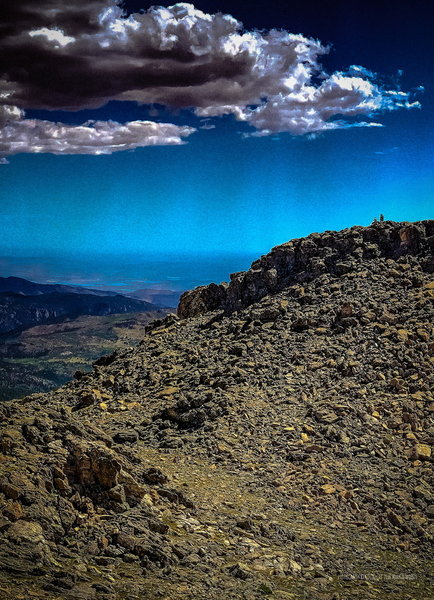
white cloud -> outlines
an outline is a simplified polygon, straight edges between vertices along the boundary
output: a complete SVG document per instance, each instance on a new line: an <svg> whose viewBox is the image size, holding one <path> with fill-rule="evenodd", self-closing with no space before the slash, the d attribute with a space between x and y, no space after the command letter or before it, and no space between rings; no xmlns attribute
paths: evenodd
<svg viewBox="0 0 434 600"><path fill-rule="evenodd" d="M42 120L20 118L11 121L0 130L0 155L12 155L20 153L83 154L97 155L106 154L148 146L165 145L179 145L185 143L184 139L193 133L196 129L189 127L182 127L168 123L158 123L150 121L134 121L124 124L111 121L101 121L89 122L79 126L74 126Z"/></svg>
<svg viewBox="0 0 434 600"><path fill-rule="evenodd" d="M24 116L24 111L15 106L7 105L0 105L0 127L3 127L10 123L17 121L22 120Z"/></svg>
<svg viewBox="0 0 434 600"><path fill-rule="evenodd" d="M31 108L75 110L102 106L111 100L125 100L148 104L160 104L170 108L191 108L200 119L229 115L252 126L253 135L262 136L285 132L295 135L312 134L340 128L381 126L378 120L383 111L421 107L404 91L382 88L374 74L362 66L352 65L347 72L325 73L319 61L329 50L318 40L280 30L264 32L244 30L241 23L230 15L206 13L185 2L168 7L152 7L147 11L126 16L115 0L78 0L68 4L53 0L39 0L37 12L31 0L20 0L0 42L0 66L5 76L0 82L0 97L15 107L1 117L10 123L8 133L2 133L4 154L20 146L28 152L49 151L63 154L68 151L101 152L112 152L121 148L152 143L180 143L187 134L172 124L172 133L162 133L162 124L153 124L159 130L154 136L147 121L139 125L90 125L80 128L47 122L23 120L20 110Z"/></svg>
<svg viewBox="0 0 434 600"><path fill-rule="evenodd" d="M45 27L35 30L29 32L29 36L32 37L38 36L45 37L47 41L52 42L56 45L64 47L71 43L75 41L75 38L70 36L66 36L62 30L56 29L50 29Z"/></svg>

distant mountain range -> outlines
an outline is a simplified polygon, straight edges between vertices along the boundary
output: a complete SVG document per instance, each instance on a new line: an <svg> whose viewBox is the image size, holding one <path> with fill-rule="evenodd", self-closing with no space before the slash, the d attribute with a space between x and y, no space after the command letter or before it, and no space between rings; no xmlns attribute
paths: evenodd
<svg viewBox="0 0 434 600"><path fill-rule="evenodd" d="M79 286L73 286L58 284L46 284L36 283L22 278L10 276L11 277L0 277L0 293L12 292L13 293L28 296L33 296L52 293L70 293L86 295L105 296L114 296L118 294L117 293L104 290L103 291L90 289Z"/></svg>
<svg viewBox="0 0 434 600"><path fill-rule="evenodd" d="M106 290L97 290L79 286L75 286L60 284L47 284L37 283L18 277L11 276L9 277L0 277L0 294L10 292L26 296L34 296L52 293L61 293L100 296L122 296L139 300L152 304L158 307L171 308L175 308L179 301L181 292L164 289L156 289L150 288L140 289L130 292L119 293Z"/></svg>
<svg viewBox="0 0 434 600"><path fill-rule="evenodd" d="M20 331L36 325L62 322L68 319L73 319L83 315L95 315L104 316L113 314L145 312L158 310L159 306L143 300L132 298L106 291L102 292L85 288L63 285L40 284L16 277L0 278L0 334L6 334L16 331Z"/></svg>

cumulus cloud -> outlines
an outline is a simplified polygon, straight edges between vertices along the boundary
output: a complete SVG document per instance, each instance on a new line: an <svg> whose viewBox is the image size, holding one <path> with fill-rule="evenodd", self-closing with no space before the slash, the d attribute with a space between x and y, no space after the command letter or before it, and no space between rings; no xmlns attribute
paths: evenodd
<svg viewBox="0 0 434 600"><path fill-rule="evenodd" d="M353 126L373 126L372 120L359 120L360 115L370 119L384 111L417 107L406 92L385 89L377 82L375 74L355 64L349 70L326 75L319 61L329 50L320 41L280 30L264 32L244 30L242 24L230 15L204 13L186 2L167 7L152 7L144 12L126 15L115 0L76 0L72 3L63 3L58 0L39 0L37 6L30 0L15 0L0 26L0 102L20 110L32 108L74 110L99 107L111 100L125 100L148 104L160 104L170 108L189 108L199 117L210 118L228 114L250 125L255 135L270 135L284 131L297 136ZM31 124L21 115L17 122L12 116L9 135L26 136L38 147L51 148L55 145L38 143L38 138L47 139L56 130L67 148L71 138L71 149L81 147L76 138L107 140L107 152L119 147L112 137L134 134L130 143L140 145L138 139L151 124L84 125L75 133L74 127L35 121ZM150 139L180 139L189 133L173 130L172 134L150 135ZM84 149L93 144L82 143Z"/></svg>
<svg viewBox="0 0 434 600"><path fill-rule="evenodd" d="M0 124L3 116L3 125L0 131L0 155L11 155L19 153L85 154L98 155L133 149L140 147L160 145L178 145L184 143L183 139L193 133L196 129L186 126L182 127L168 123L157 123L149 121L134 121L123 124L112 121L92 121L80 126L72 126L45 120L31 119L24 119L22 112L12 111L13 107L0 107Z"/></svg>

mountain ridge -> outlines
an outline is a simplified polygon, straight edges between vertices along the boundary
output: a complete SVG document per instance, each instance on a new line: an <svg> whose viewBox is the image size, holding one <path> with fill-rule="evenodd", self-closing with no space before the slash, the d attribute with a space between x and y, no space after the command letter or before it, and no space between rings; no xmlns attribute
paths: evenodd
<svg viewBox="0 0 434 600"><path fill-rule="evenodd" d="M142 300L138 300L117 294L110 295L73 293L67 292L51 291L47 293L42 293L35 295L25 295L15 292L6 292L0 293L0 334L9 334L20 331L33 326L43 324L51 324L84 315L104 315L120 313L154 311L159 310L157 306Z"/></svg>
<svg viewBox="0 0 434 600"><path fill-rule="evenodd" d="M382 257L396 259L402 256L426 252L426 258L430 263L429 269L434 270L432 255L434 247L434 220L425 220L412 223L387 221L375 223L368 227L356 226L336 232L313 233L305 237L295 239L275 247L267 254L253 262L249 270L232 274L230 283L214 284L200 287L184 293L178 306L178 315L182 318L199 315L208 311L221 309L228 313L244 308L250 304L259 300L267 294L276 292L293 283L308 281L325 273L342 274L350 269L349 265L341 262L345 258L358 262Z"/></svg>
<svg viewBox="0 0 434 600"><path fill-rule="evenodd" d="M115 296L119 294L106 290L95 290L90 288L79 286L75 286L63 284L44 284L31 281L20 277L12 276L0 277L0 293L13 293L32 296L50 293L70 293L91 295L104 296Z"/></svg>
<svg viewBox="0 0 434 600"><path fill-rule="evenodd" d="M72 293L82 295L107 296L120 296L130 298L147 302L160 308L174 307L179 299L181 292L177 292L169 289L143 288L132 291L122 292L115 292L108 290L98 290L82 286L76 286L64 284L42 283L34 282L20 277L12 276L0 277L0 294L7 293L13 293L25 296L33 296L54 293Z"/></svg>

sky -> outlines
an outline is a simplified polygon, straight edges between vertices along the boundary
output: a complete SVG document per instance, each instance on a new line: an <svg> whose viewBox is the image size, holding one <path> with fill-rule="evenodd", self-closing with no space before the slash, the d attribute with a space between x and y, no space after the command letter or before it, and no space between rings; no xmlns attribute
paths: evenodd
<svg viewBox="0 0 434 600"><path fill-rule="evenodd" d="M429 1L393 2L346 0L308 2L199 0L194 5L163 2L157 7L136 0L117 5L114 0L78 0L65 3L55 0L14 0L0 26L0 256L28 256L169 255L261 255L277 244L317 231L368 224L381 213L393 221L433 218L434 160L434 74L433 9Z"/></svg>

